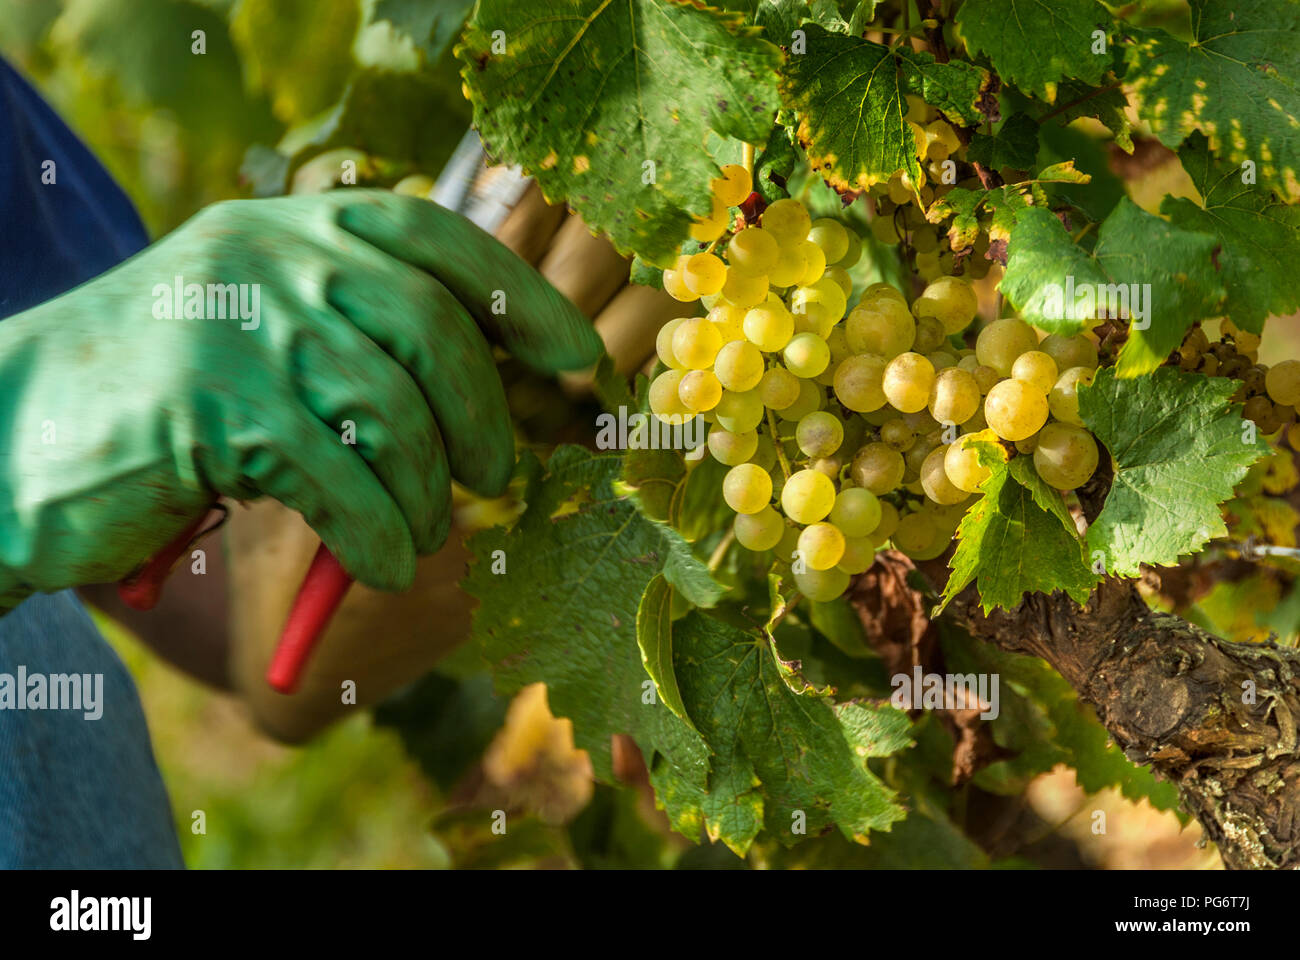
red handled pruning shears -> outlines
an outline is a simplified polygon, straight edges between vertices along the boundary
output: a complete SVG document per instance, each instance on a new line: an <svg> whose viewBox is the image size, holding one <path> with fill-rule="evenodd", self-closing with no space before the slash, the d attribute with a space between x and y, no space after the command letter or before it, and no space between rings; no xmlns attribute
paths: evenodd
<svg viewBox="0 0 1300 960"><path fill-rule="evenodd" d="M325 545L321 543L299 589L267 671L266 678L271 687L282 693L291 693L296 689L311 653L353 581ZM124 603L136 610L150 610L157 604L165 581L177 561L198 536L206 517L205 513L156 554L136 573L118 585L118 593Z"/></svg>

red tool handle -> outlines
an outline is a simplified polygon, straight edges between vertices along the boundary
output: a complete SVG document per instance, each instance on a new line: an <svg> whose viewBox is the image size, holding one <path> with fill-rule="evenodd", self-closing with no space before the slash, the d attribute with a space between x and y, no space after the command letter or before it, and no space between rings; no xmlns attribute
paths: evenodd
<svg viewBox="0 0 1300 960"><path fill-rule="evenodd" d="M353 581L325 545L321 544L301 585L266 674L267 680L273 689L286 694L295 691L308 658Z"/></svg>
<svg viewBox="0 0 1300 960"><path fill-rule="evenodd" d="M267 680L274 690L288 694L296 689L311 653L353 581L325 545L321 544L299 589L267 672ZM118 594L127 606L143 611L152 609L158 602L165 581L180 556L192 544L206 518L206 512L188 526L171 542L151 558L140 571L118 584Z"/></svg>

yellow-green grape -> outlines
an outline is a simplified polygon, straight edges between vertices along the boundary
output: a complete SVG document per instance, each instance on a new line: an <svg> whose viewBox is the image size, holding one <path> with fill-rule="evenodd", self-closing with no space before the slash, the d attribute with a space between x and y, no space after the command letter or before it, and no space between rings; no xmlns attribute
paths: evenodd
<svg viewBox="0 0 1300 960"><path fill-rule="evenodd" d="M940 370L935 377L928 403L928 411L936 422L943 423L964 424L980 409L981 395L975 379L971 373L954 366Z"/></svg>
<svg viewBox="0 0 1300 960"><path fill-rule="evenodd" d="M726 466L735 466L750 460L756 452L758 445L758 434L754 431L742 433L733 433L715 425L710 431L707 440L708 449L714 458Z"/></svg>
<svg viewBox="0 0 1300 960"><path fill-rule="evenodd" d="M796 246L788 245L781 245L778 250L778 260L768 273L769 284L773 287L784 288L799 283L807 269L807 259L803 250Z"/></svg>
<svg viewBox="0 0 1300 960"><path fill-rule="evenodd" d="M717 329L725 343L744 339L743 322L746 310L730 304L723 303L715 306L709 310L707 318Z"/></svg>
<svg viewBox="0 0 1300 960"><path fill-rule="evenodd" d="M1080 366L1065 370L1058 379L1048 396L1048 401L1051 414L1059 421L1080 426L1084 423L1079 415L1077 391L1079 384L1091 385L1096 371L1087 367Z"/></svg>
<svg viewBox="0 0 1300 960"><path fill-rule="evenodd" d="M896 507L887 501L881 501L881 507L882 515L880 523L868 538L877 549L884 545L892 536L896 529L900 520L900 516Z"/></svg>
<svg viewBox="0 0 1300 960"><path fill-rule="evenodd" d="M972 351L962 353L959 357L958 363L958 367L969 372L973 373L979 365L977 358L972 349Z"/></svg>
<svg viewBox="0 0 1300 960"><path fill-rule="evenodd" d="M1041 479L1050 486L1062 490L1076 489L1086 483L1096 470L1099 460L1099 453L1095 440L1087 430L1071 424L1057 422L1049 424L1042 429L1033 453L1034 465Z"/></svg>
<svg viewBox="0 0 1300 960"><path fill-rule="evenodd" d="M850 475L857 486L868 490L879 497L891 492L901 484L905 470L905 463L902 454L883 443L875 442L865 446L856 454L850 469Z"/></svg>
<svg viewBox="0 0 1300 960"><path fill-rule="evenodd" d="M725 301L737 307L747 309L757 306L765 301L769 290L767 277L763 275L747 276L728 271L727 277L721 292Z"/></svg>
<svg viewBox="0 0 1300 960"><path fill-rule="evenodd" d="M727 269L722 260L713 254L700 252L689 257L681 269L682 279L688 289L700 296L712 295L722 291L726 281Z"/></svg>
<svg viewBox="0 0 1300 960"><path fill-rule="evenodd" d="M853 229L845 227L847 242L846 251L843 257L834 263L845 270L851 268L859 262L862 252L862 243L861 238Z"/></svg>
<svg viewBox="0 0 1300 960"><path fill-rule="evenodd" d="M659 359L670 369L685 370L686 368L676 357L672 349L672 339L676 330L687 318L678 318L669 321L661 327L656 337L656 353Z"/></svg>
<svg viewBox="0 0 1300 960"><path fill-rule="evenodd" d="M797 200L786 198L777 201L768 206L762 215L762 227L768 231L783 245L793 245L806 239L811 228L811 219L805 207Z"/></svg>
<svg viewBox="0 0 1300 960"><path fill-rule="evenodd" d="M810 380L803 379L798 381L799 387L799 394L794 403L778 411L778 416L784 420L797 422L805 416L820 409L824 400L824 394L820 387Z"/></svg>
<svg viewBox="0 0 1300 960"><path fill-rule="evenodd" d="M867 412L877 410L884 406L887 399L882 387L886 364L881 357L869 355L857 355L843 360L835 370L833 388L837 398L847 408L856 412Z"/></svg>
<svg viewBox="0 0 1300 960"><path fill-rule="evenodd" d="M925 355L930 361L936 372L957 366L957 358L947 351L937 351Z"/></svg>
<svg viewBox="0 0 1300 960"><path fill-rule="evenodd" d="M733 531L737 542L746 549L755 552L762 552L773 549L779 544L787 529L785 522L779 513L770 506L765 506L761 511L748 514L737 514L733 522Z"/></svg>
<svg viewBox="0 0 1300 960"><path fill-rule="evenodd" d="M847 341L847 337L842 324L835 324L826 338L827 345L830 350L832 366L836 366L841 362L853 355Z"/></svg>
<svg viewBox="0 0 1300 960"><path fill-rule="evenodd" d="M1012 366L1011 377L1026 383L1046 396L1051 391L1058 378L1058 371L1055 360L1045 352L1038 350L1030 350L1018 356Z"/></svg>
<svg viewBox="0 0 1300 960"><path fill-rule="evenodd" d="M823 218L812 222L807 238L822 249L826 263L833 264L842 260L848 251L849 242L848 233L842 224L835 219Z"/></svg>
<svg viewBox="0 0 1300 960"><path fill-rule="evenodd" d="M805 263L805 270L798 282L804 285L810 285L821 279L826 267L826 258L824 253L818 245L808 240L802 240L796 246L803 255Z"/></svg>
<svg viewBox="0 0 1300 960"><path fill-rule="evenodd" d="M929 254L936 251L939 245L938 231L928 225L917 229L912 232L911 245L916 252Z"/></svg>
<svg viewBox="0 0 1300 960"><path fill-rule="evenodd" d="M392 188L393 193L401 195L428 198L435 185L435 181L430 177L424 174L411 174L398 181Z"/></svg>
<svg viewBox="0 0 1300 960"><path fill-rule="evenodd" d="M962 434L969 434L977 432L988 428L984 415L982 405L972 418L962 425Z"/></svg>
<svg viewBox="0 0 1300 960"><path fill-rule="evenodd" d="M745 340L737 340L723 345L716 357L713 370L722 387L734 392L743 392L751 390L758 386L764 375L764 360L762 354L757 347Z"/></svg>
<svg viewBox="0 0 1300 960"><path fill-rule="evenodd" d="M874 532L881 520L881 505L879 499L864 487L850 487L840 492L829 515L830 522L840 529L847 538L856 538L865 537Z"/></svg>
<svg viewBox="0 0 1300 960"><path fill-rule="evenodd" d="M816 571L828 570L836 566L842 558L845 550L845 538L842 532L831 523L819 522L808 526L801 532L798 542L798 548L807 567Z"/></svg>
<svg viewBox="0 0 1300 960"><path fill-rule="evenodd" d="M782 367L773 367L762 374L758 387L760 397L766 407L776 411L783 411L798 400L800 395L800 380Z"/></svg>
<svg viewBox="0 0 1300 960"><path fill-rule="evenodd" d="M821 571L810 569L794 575L795 584L802 595L815 602L828 602L842 596L848 588L850 581L850 575L837 568Z"/></svg>
<svg viewBox="0 0 1300 960"><path fill-rule="evenodd" d="M1037 446L1038 439L1041 435L1041 431L1023 440L1015 441L1014 445L1018 453L1025 455L1032 454Z"/></svg>
<svg viewBox="0 0 1300 960"><path fill-rule="evenodd" d="M836 498L835 484L824 473L811 469L803 469L793 474L786 483L781 493L781 502L784 514L795 522L801 524L811 524L822 520L830 513Z"/></svg>
<svg viewBox="0 0 1300 960"><path fill-rule="evenodd" d="M765 435L759 435L757 447L754 453L749 460L769 472L775 468L777 463L777 455L775 446L771 438Z"/></svg>
<svg viewBox="0 0 1300 960"><path fill-rule="evenodd" d="M800 450L808 457L817 458L828 457L840 448L844 435L843 423L833 414L823 411L816 411L805 416L798 421L796 432L796 442Z"/></svg>
<svg viewBox="0 0 1300 960"><path fill-rule="evenodd" d="M735 207L744 202L752 191L752 176L744 166L737 164L727 164L721 168L722 176L712 180L710 184L713 195L727 207Z"/></svg>
<svg viewBox="0 0 1300 960"><path fill-rule="evenodd" d="M714 409L715 416L718 424L731 432L742 433L756 429L764 415L764 407L756 389L742 392L724 390L722 398Z"/></svg>
<svg viewBox="0 0 1300 960"><path fill-rule="evenodd" d="M871 567L875 559L876 544L873 536L867 536L856 538L846 536L844 552L836 569L851 575L863 573Z"/></svg>
<svg viewBox="0 0 1300 960"><path fill-rule="evenodd" d="M903 419L899 418L887 422L880 427L880 440L901 453L911 448L915 441L915 432Z"/></svg>
<svg viewBox="0 0 1300 960"><path fill-rule="evenodd" d="M1064 371L1074 367L1084 367L1095 370L1098 365L1098 351L1096 345L1085 335L1066 336L1059 334L1049 334L1038 346L1038 350L1048 354L1056 362L1058 370Z"/></svg>
<svg viewBox="0 0 1300 960"><path fill-rule="evenodd" d="M778 243L773 235L760 227L750 227L737 232L729 242L727 250L729 264L732 271L745 275L765 275L776 266L780 251Z"/></svg>
<svg viewBox="0 0 1300 960"><path fill-rule="evenodd" d="M889 283L881 281L870 284L863 292L861 303L865 304L883 298L893 299L906 308L907 304L903 293L896 287Z"/></svg>
<svg viewBox="0 0 1300 960"><path fill-rule="evenodd" d="M727 228L730 218L728 207L715 196L712 200L711 212L708 216L697 221L690 226L690 237L698 242L705 243L710 243L720 238Z"/></svg>
<svg viewBox="0 0 1300 960"><path fill-rule="evenodd" d="M1300 360L1283 360L1269 369L1265 377L1265 388L1269 398L1279 405L1288 406L1300 403Z"/></svg>
<svg viewBox="0 0 1300 960"><path fill-rule="evenodd" d="M932 519L927 512L908 513L901 518L891 538L895 546L906 555L919 554L931 547L939 533Z"/></svg>
<svg viewBox="0 0 1300 960"><path fill-rule="evenodd" d="M745 514L757 513L770 504L772 496L772 481L768 472L753 463L744 463L731 468L723 479L723 497L728 506L738 513Z"/></svg>
<svg viewBox="0 0 1300 960"><path fill-rule="evenodd" d="M770 353L782 350L794 334L794 318L782 304L769 301L748 311L743 322L743 328L747 339L761 350Z"/></svg>
<svg viewBox="0 0 1300 960"><path fill-rule="evenodd" d="M652 381L649 391L649 401L652 412L660 419L671 424L682 424L692 415L692 411L683 404L678 393L679 386L685 374L683 370L667 370Z"/></svg>
<svg viewBox="0 0 1300 960"><path fill-rule="evenodd" d="M988 425L1002 438L1013 442L1027 438L1038 431L1047 420L1049 413L1047 398L1032 387L1016 379L1007 379L994 386L985 399L984 414Z"/></svg>
<svg viewBox="0 0 1300 960"><path fill-rule="evenodd" d="M887 245L899 244L901 238L893 216L889 215L878 215L870 221L869 228L872 235L878 242Z"/></svg>
<svg viewBox="0 0 1300 960"><path fill-rule="evenodd" d="M903 172L899 171L892 174L887 184L887 190L889 198L894 204L903 205L910 203L913 197L910 181Z"/></svg>
<svg viewBox="0 0 1300 960"><path fill-rule="evenodd" d="M824 274L824 278L833 281L840 289L844 295L847 303L847 297L851 295L853 286L853 281L846 268L838 265L827 266Z"/></svg>
<svg viewBox="0 0 1300 960"><path fill-rule="evenodd" d="M699 299L699 295L686 284L683 272L689 257L681 256L676 259L675 268L665 269L662 276L663 288L670 296L681 302L693 302Z"/></svg>
<svg viewBox="0 0 1300 960"><path fill-rule="evenodd" d="M882 390L892 406L903 412L914 412L926 408L935 379L934 367L928 359L918 353L902 353L889 362L885 369L882 381Z"/></svg>
<svg viewBox="0 0 1300 960"><path fill-rule="evenodd" d="M694 412L702 412L714 409L721 399L723 388L714 372L709 370L691 370L682 378L678 389L679 397L685 407Z"/></svg>
<svg viewBox="0 0 1300 960"><path fill-rule="evenodd" d="M920 481L927 497L939 504L950 505L963 502L970 494L952 483L946 472L946 454L949 446L940 446L931 451L923 462L920 471Z"/></svg>
<svg viewBox="0 0 1300 960"><path fill-rule="evenodd" d="M911 349L915 352L926 355L939 350L944 345L946 338L943 326L935 317L925 316L916 320L915 325L916 334Z"/></svg>
<svg viewBox="0 0 1300 960"><path fill-rule="evenodd" d="M783 357L786 368L797 377L808 379L815 378L826 369L830 361L830 352L826 342L813 333L797 333L784 348Z"/></svg>
<svg viewBox="0 0 1300 960"><path fill-rule="evenodd" d="M983 364L977 364L975 369L971 371L982 395L986 395L1002 378L998 371L991 367Z"/></svg>
<svg viewBox="0 0 1300 960"><path fill-rule="evenodd" d="M790 524L786 524L786 528L779 543L774 549L775 556L778 561L788 568L794 559L797 548L798 537L800 529Z"/></svg>
<svg viewBox="0 0 1300 960"><path fill-rule="evenodd" d="M712 365L723 344L722 336L712 322L705 317L684 318L672 334L672 353L684 368L694 370L704 369Z"/></svg>
<svg viewBox="0 0 1300 960"><path fill-rule="evenodd" d="M984 430L974 434L964 435L945 449L944 468L949 481L958 489L970 493L979 492L980 486L991 474L991 469L982 465L979 460L978 451L973 441L985 440L993 443L997 442L996 434L990 430Z"/></svg>
<svg viewBox="0 0 1300 960"><path fill-rule="evenodd" d="M1014 318L1004 318L992 322L979 333L976 344L977 356L981 364L991 367L1004 377L1010 376L1014 362L1021 354L1037 348L1038 341L1033 329L1024 321Z"/></svg>
<svg viewBox="0 0 1300 960"><path fill-rule="evenodd" d="M915 340L916 330L915 322L903 305L888 298L878 298L867 305L865 300L851 311L845 323L848 343L855 353L874 354L888 360L910 350Z"/></svg>

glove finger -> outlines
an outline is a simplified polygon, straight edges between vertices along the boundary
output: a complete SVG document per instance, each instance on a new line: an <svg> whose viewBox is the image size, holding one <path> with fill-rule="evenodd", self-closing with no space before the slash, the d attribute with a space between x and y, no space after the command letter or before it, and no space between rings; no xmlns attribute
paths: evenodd
<svg viewBox="0 0 1300 960"><path fill-rule="evenodd" d="M442 544L449 526L451 489L450 472L438 425L419 386L397 362L344 318L336 315L317 322L295 340L290 364L297 373L297 388L306 407L334 433L334 444L368 465L402 513L418 553L430 554Z"/></svg>
<svg viewBox="0 0 1300 960"><path fill-rule="evenodd" d="M526 364L545 374L588 366L598 360L602 346L589 321L533 268L522 261L496 240L465 219L433 203L382 191L345 190L334 193L337 225L395 257L430 273L450 289L490 338Z"/></svg>
<svg viewBox="0 0 1300 960"><path fill-rule="evenodd" d="M405 369L440 427L451 474L467 487L485 496L498 496L505 490L514 466L514 442L506 397L489 347L480 330L454 295L433 277L359 242L362 252L349 251L350 268L331 279L326 294L331 305L352 322L359 331Z"/></svg>

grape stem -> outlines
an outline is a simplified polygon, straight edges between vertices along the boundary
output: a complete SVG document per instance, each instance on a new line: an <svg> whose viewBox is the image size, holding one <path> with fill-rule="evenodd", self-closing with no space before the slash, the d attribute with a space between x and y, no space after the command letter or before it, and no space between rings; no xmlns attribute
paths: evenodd
<svg viewBox="0 0 1300 960"><path fill-rule="evenodd" d="M742 164L752 177L755 161L755 147L752 143L744 142L742 149Z"/></svg>
<svg viewBox="0 0 1300 960"><path fill-rule="evenodd" d="M707 566L710 573L714 572L718 569L731 545L735 540L734 528L729 528L721 539L710 556Z"/></svg>
<svg viewBox="0 0 1300 960"><path fill-rule="evenodd" d="M775 414L772 408L767 408L766 415L770 433L773 439L775 449L785 480L789 480L792 474L788 459L783 449L777 427Z"/></svg>

